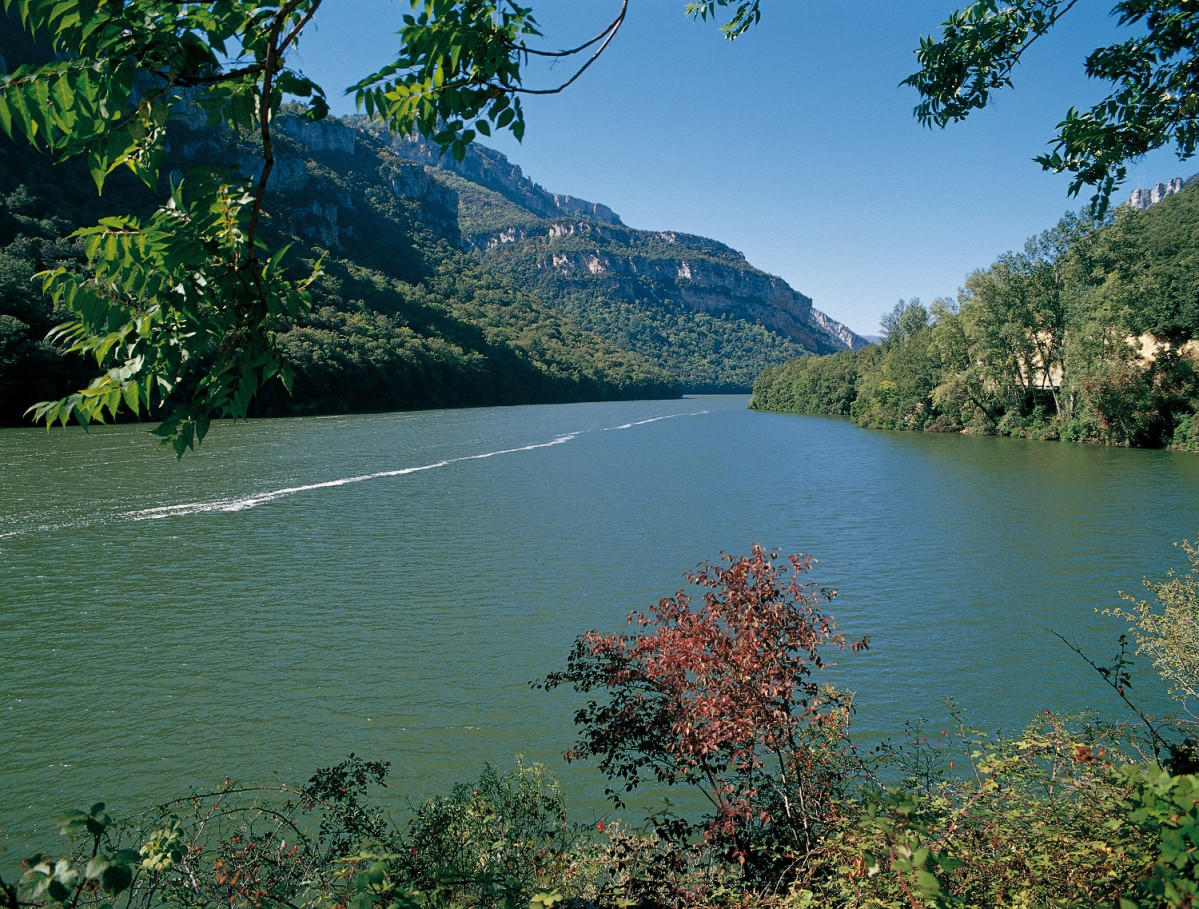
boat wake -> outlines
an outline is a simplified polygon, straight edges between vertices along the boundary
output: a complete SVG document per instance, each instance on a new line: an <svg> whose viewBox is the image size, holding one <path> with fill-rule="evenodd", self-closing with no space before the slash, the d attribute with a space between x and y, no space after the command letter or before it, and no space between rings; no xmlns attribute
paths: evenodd
<svg viewBox="0 0 1199 909"><path fill-rule="evenodd" d="M130 510L107 515L93 514L66 521L45 521L46 515L27 515L30 525L10 530L0 524L0 541L29 534L38 534L116 520L146 521L206 513L239 512L303 493L404 476L435 470L453 465L564 445L587 433L623 431L674 418L705 415L708 410L662 415L611 426L579 430L558 435L546 441L449 458L419 465L386 470L276 489L247 495Z"/></svg>
<svg viewBox="0 0 1199 909"><path fill-rule="evenodd" d="M398 477L445 467L454 464L561 445L573 440L579 433L570 433L546 442L447 459L423 465L389 470L268 491L243 497L157 507L128 512L122 516L135 520L151 520L174 516L211 512L234 512L248 509L289 496L310 491L333 488L375 480Z"/></svg>
<svg viewBox="0 0 1199 909"><path fill-rule="evenodd" d="M388 470L290 487L238 497L157 507L126 512L122 517L139 521L201 513L242 511L286 497L310 491L333 488L377 480L399 477L446 467L451 465L558 446L568 443L589 432L605 432L626 430L673 418L707 414L707 410L687 413L670 414L593 430L580 430L564 434L547 441L446 459L422 465Z"/></svg>

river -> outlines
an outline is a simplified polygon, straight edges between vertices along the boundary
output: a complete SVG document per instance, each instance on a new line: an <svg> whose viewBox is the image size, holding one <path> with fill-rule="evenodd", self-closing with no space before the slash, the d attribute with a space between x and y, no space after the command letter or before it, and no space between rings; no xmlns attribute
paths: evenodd
<svg viewBox="0 0 1199 909"><path fill-rule="evenodd" d="M55 813L101 799L124 811L225 778L298 781L349 753L393 761L392 798L417 800L477 775L485 762L511 768L516 754L554 766L568 786L568 800L601 811L595 772L560 762L572 739L570 696L529 689L529 682L560 666L575 636L589 628L619 629L628 613L677 590L687 569L755 544L816 556L815 581L840 591L830 609L847 635L870 635L870 649L827 671L829 679L857 692L856 736L870 744L923 715L941 723L952 695L979 728L1016 731L1042 708L1120 710L1093 671L1050 633L1062 632L1099 660L1110 658L1123 625L1096 612L1184 563L1174 543L1199 531L1199 456L987 438L871 432L839 420L749 412L744 397L715 396L669 401L522 407L259 421L216 426L200 451L178 463L136 426L60 431L0 430L0 824L11 852L52 845ZM1140 666L1134 691L1156 705L1152 672Z"/></svg>

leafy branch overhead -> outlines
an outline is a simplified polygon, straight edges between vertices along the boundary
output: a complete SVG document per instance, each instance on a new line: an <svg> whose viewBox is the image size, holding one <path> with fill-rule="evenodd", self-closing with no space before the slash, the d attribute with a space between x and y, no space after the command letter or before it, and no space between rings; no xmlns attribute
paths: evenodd
<svg viewBox="0 0 1199 909"><path fill-rule="evenodd" d="M0 129L60 158L84 157L99 192L112 172L126 167L164 200L151 217L114 216L82 231L88 263L82 271L58 269L42 274L44 292L73 316L51 336L59 343L95 359L98 375L87 387L67 397L30 408L35 418L51 423L105 421L122 412L166 417L157 431L179 454L201 442L213 417L243 417L262 383L277 376L288 386L291 378L275 343L274 330L309 307L308 289L321 267L297 274L283 264L284 249L268 249L261 236L267 191L274 163L271 122L286 99L299 99L313 121L328 116L325 90L289 64L323 0L180 2L173 0L0 0L28 33L49 41L54 59L17 68L0 80ZM399 30L401 48L394 61L350 88L358 104L397 133L420 132L460 160L474 138L507 128L519 139L526 129L519 95L560 92L581 76L610 44L626 18L627 0L593 38L574 48L546 51L530 43L541 36L531 9L507 0L412 0ZM259 144L261 158L253 172L195 170L165 186L164 145L169 121L189 107L206 114L210 128L232 130ZM579 60L570 77L551 87L525 86L522 70L532 56ZM738 6L728 34L739 33L756 14L756 3ZM705 3L704 18L735 0Z"/></svg>
<svg viewBox="0 0 1199 909"><path fill-rule="evenodd" d="M1194 156L1199 138L1199 4L1194 0L1120 0L1112 10L1120 26L1132 27L1132 38L1093 50L1085 60L1086 75L1111 83L1110 94L1087 110L1068 109L1049 151L1035 159L1046 171L1073 174L1070 191L1074 196L1084 187L1094 188L1092 205L1097 215L1106 210L1112 193L1127 175L1127 162L1158 148L1174 146L1181 161ZM940 38L924 37L917 52L920 70L903 81L922 94L915 114L924 125L944 127L987 105L994 91L1012 86L1012 74L1028 49L1073 9L1079 0L978 0L944 21Z"/></svg>

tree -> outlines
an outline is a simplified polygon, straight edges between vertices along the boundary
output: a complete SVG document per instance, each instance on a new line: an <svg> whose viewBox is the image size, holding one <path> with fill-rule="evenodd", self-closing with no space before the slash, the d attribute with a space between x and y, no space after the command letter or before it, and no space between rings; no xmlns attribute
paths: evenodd
<svg viewBox="0 0 1199 909"><path fill-rule="evenodd" d="M1074 174L1069 190L1074 196L1085 186L1094 187L1093 210L1099 214L1106 210L1111 194L1127 175L1127 162L1157 148L1175 146L1181 161L1194 156L1199 138L1199 7L1195 0L1119 0L1112 9L1121 25L1145 26L1145 33L1094 51L1085 60L1087 75L1113 83L1109 95L1086 111L1068 109L1050 152L1035 158L1045 170ZM1079 2L1075 0L977 0L945 21L940 39L924 37L917 52L921 69L903 81L924 96L914 112L922 123L942 127L988 105L992 92L1012 85L1012 74L1027 50Z"/></svg>
<svg viewBox="0 0 1199 909"><path fill-rule="evenodd" d="M84 156L99 192L112 172L127 167L164 201L150 217L112 216L81 232L88 261L83 269L56 268L42 275L44 291L74 317L54 331L54 340L95 359L101 374L77 394L35 406L34 416L49 423L104 421L124 409L136 415L168 409L158 432L180 454L202 441L214 416L242 417L262 383L276 376L287 386L291 379L275 345L273 328L309 306L308 290L320 268L298 274L285 263L286 248L269 249L262 239L266 193L274 163L271 122L286 99L299 99L312 121L328 116L325 91L288 63L322 6L322 0L178 2L174 0L1 0L27 32L49 41L51 59L19 67L0 82L0 128L62 158ZM350 87L360 107L401 135L417 130L460 160L475 137L508 128L519 140L525 128L520 96L559 92L574 82L610 44L624 21L629 0L622 0L615 17L588 42L566 50L544 50L533 43L541 36L532 9L509 0L410 0L412 13L404 16L397 59ZM192 172L180 181L164 178L164 141L171 118L199 110L213 128L229 128L258 142L262 164L251 172ZM688 14L705 20L732 6L724 32L734 39L759 19L758 0L708 0L686 4ZM534 56L578 61L573 72L558 85L531 88L523 83L521 66Z"/></svg>
<svg viewBox="0 0 1199 909"><path fill-rule="evenodd" d="M574 717L583 734L567 759L598 758L600 770L630 792L645 778L670 786L684 784L703 792L712 809L703 830L708 841L723 844L743 863L762 859L751 852L756 836L769 827L771 842L795 858L810 854L838 813L834 792L848 781L843 750L852 697L813 680L813 672L824 667L823 650L863 649L868 640L849 641L819 605L834 595L802 580L814 560L796 554L782 563L757 544L748 557L723 556L724 565L704 565L686 577L705 592L697 603L683 590L628 618L640 631L637 635L590 633L576 640L565 670L548 675L546 688L568 685L583 693L601 692L605 699L589 701Z"/></svg>
<svg viewBox="0 0 1199 909"><path fill-rule="evenodd" d="M874 370L862 370L858 384L858 394L851 407L851 414L857 424L876 428L923 430L938 422L939 415L933 405L933 392L940 383L940 369L933 341L931 313L918 299L900 302L880 320L884 337Z"/></svg>

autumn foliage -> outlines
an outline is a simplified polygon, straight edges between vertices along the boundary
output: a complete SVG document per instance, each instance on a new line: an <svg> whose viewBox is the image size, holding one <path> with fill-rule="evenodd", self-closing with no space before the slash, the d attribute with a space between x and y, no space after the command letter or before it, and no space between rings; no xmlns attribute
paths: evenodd
<svg viewBox="0 0 1199 909"><path fill-rule="evenodd" d="M722 556L722 564L702 566L686 577L703 594L696 597L683 590L628 618L636 634L590 632L577 639L564 670L548 676L545 687L569 685L581 692L603 694L578 710L574 719L583 733L566 758L594 758L613 783L608 792L615 800L647 779L670 786L685 784L701 791L712 806L701 826L707 841L724 847L743 864L752 858L757 833L770 829L772 844L802 854L814 847L820 829L836 817L834 795L848 760L845 736L851 715L852 697L814 679L828 650L863 649L867 639L849 642L821 607L835 595L803 579L814 560L798 554L783 561L756 545L747 557Z"/></svg>

